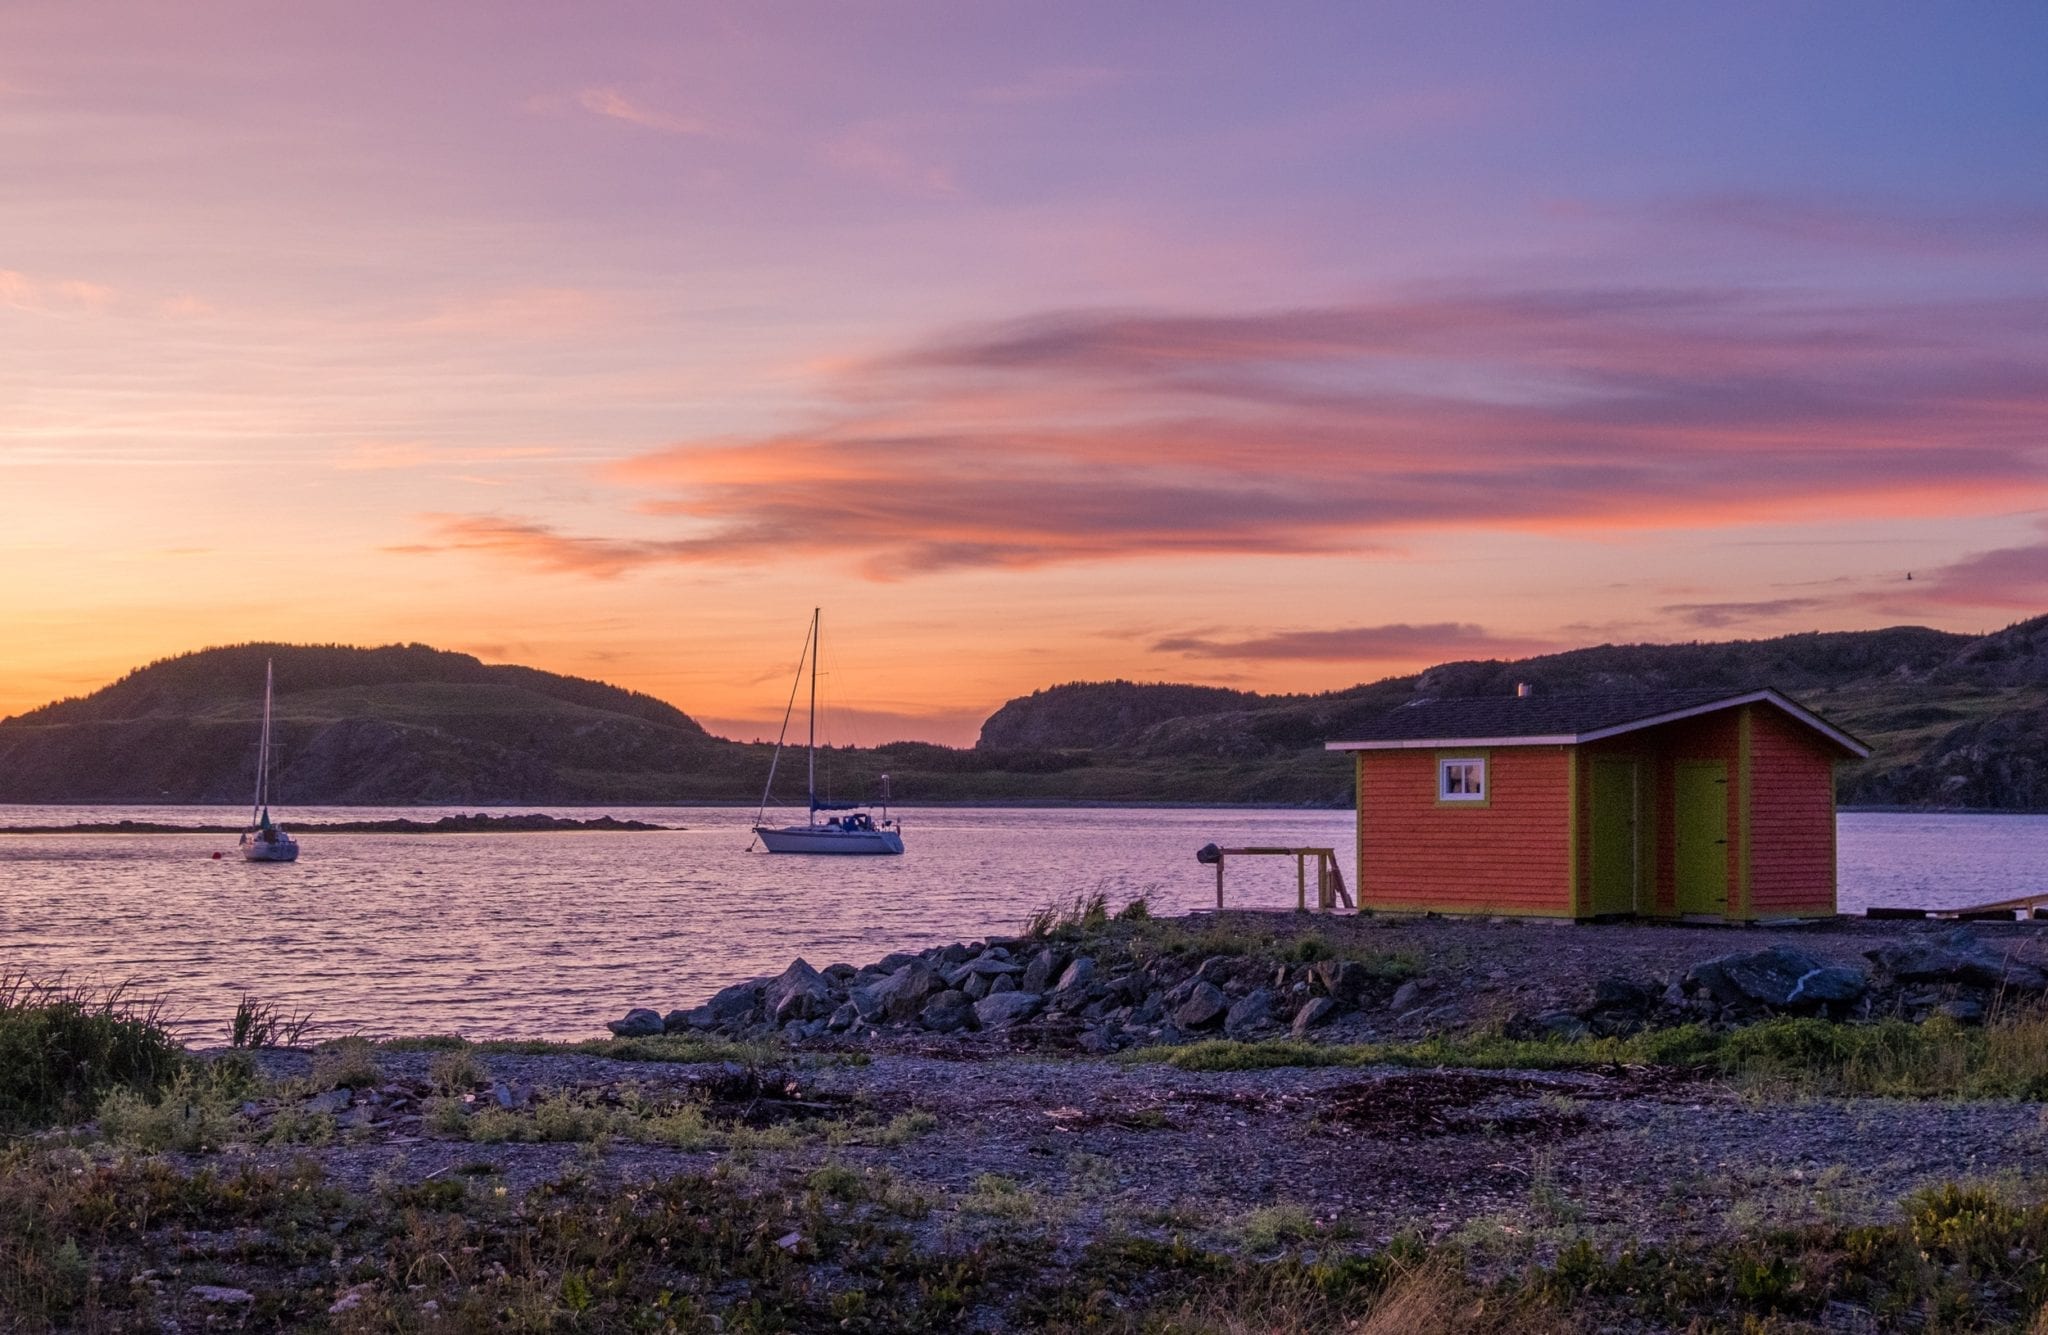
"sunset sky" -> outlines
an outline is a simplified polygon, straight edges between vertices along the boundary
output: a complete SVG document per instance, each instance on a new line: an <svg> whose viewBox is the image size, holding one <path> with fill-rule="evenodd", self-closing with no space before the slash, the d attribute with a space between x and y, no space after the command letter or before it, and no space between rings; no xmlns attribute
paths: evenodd
<svg viewBox="0 0 2048 1335"><path fill-rule="evenodd" d="M230 641L423 642L648 690L731 736L772 734L811 608L822 604L841 741L965 740L1003 699L1062 681L1117 677L1322 691L1453 658L1516 656L1607 641L1737 638L1912 622L1978 632L2048 610L2048 6L2036 3L816 3L8 3L0 20L0 715L94 688L149 659Z"/></svg>

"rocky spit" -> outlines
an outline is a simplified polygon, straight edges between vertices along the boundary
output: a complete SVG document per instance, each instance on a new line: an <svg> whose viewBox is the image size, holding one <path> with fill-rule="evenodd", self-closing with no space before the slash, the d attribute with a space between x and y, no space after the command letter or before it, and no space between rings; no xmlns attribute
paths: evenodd
<svg viewBox="0 0 2048 1335"><path fill-rule="evenodd" d="M799 957L781 973L732 984L691 1009L638 1007L606 1026L617 1037L696 1033L793 1043L873 1044L942 1038L1099 1053L1218 1037L1241 1039L1381 1036L1375 1019L1417 1017L1432 1031L1452 1025L1505 976L1497 968L1481 979L1442 969L1444 951L1420 961L1387 954L1277 962L1257 955L1175 950L1150 955L1140 934L1104 932L1079 941L1005 936L894 954L862 966L836 962L820 970ZM2028 957L2038 952L2033 932L1992 942L1970 927L1917 927L1870 946L1855 963L1830 959L1793 940L1706 955L1656 973L1609 971L1593 979L1574 999L1486 1015L1510 1037L1618 1035L1691 1021L1729 1028L1774 1014L1805 1014L1840 1020L1947 1018L1977 1023L2004 1000L2048 992L2048 970ZM1705 947L1716 939L1698 931L1685 938Z"/></svg>

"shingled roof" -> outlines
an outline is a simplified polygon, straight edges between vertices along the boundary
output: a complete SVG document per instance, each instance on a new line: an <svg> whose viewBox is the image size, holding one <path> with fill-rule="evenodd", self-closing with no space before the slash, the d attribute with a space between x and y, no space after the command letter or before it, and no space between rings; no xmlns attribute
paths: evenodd
<svg viewBox="0 0 2048 1335"><path fill-rule="evenodd" d="M1768 704L1824 736L1855 757L1868 755L1868 746L1776 691L1767 688L1735 692L1711 689L1615 692L1593 694L1466 697L1418 700L1390 712L1350 736L1325 743L1328 750L1404 749L1444 746L1570 744L1583 743L1752 703Z"/></svg>

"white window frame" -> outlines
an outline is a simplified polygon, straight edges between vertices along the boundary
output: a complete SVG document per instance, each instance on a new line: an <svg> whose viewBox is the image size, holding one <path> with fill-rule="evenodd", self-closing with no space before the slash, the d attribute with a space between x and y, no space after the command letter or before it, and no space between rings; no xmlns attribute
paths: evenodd
<svg viewBox="0 0 2048 1335"><path fill-rule="evenodd" d="M1489 798L1487 757L1482 756L1440 757L1437 766L1437 797L1440 802L1463 803L1485 803ZM1476 791L1452 791L1451 782L1453 766L1466 771L1468 780L1477 779Z"/></svg>

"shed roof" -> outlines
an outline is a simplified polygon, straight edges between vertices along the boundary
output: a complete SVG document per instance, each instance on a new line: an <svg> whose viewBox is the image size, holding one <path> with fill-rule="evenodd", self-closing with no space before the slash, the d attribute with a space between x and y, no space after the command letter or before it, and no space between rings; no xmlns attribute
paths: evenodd
<svg viewBox="0 0 2048 1335"><path fill-rule="evenodd" d="M1580 744L1749 704L1769 704L1858 759L1870 753L1867 745L1775 690L1764 688L1737 692L1714 689L1617 692L1590 694L1468 697L1418 700L1391 711L1349 737L1325 742L1328 750L1416 749L1446 746Z"/></svg>

